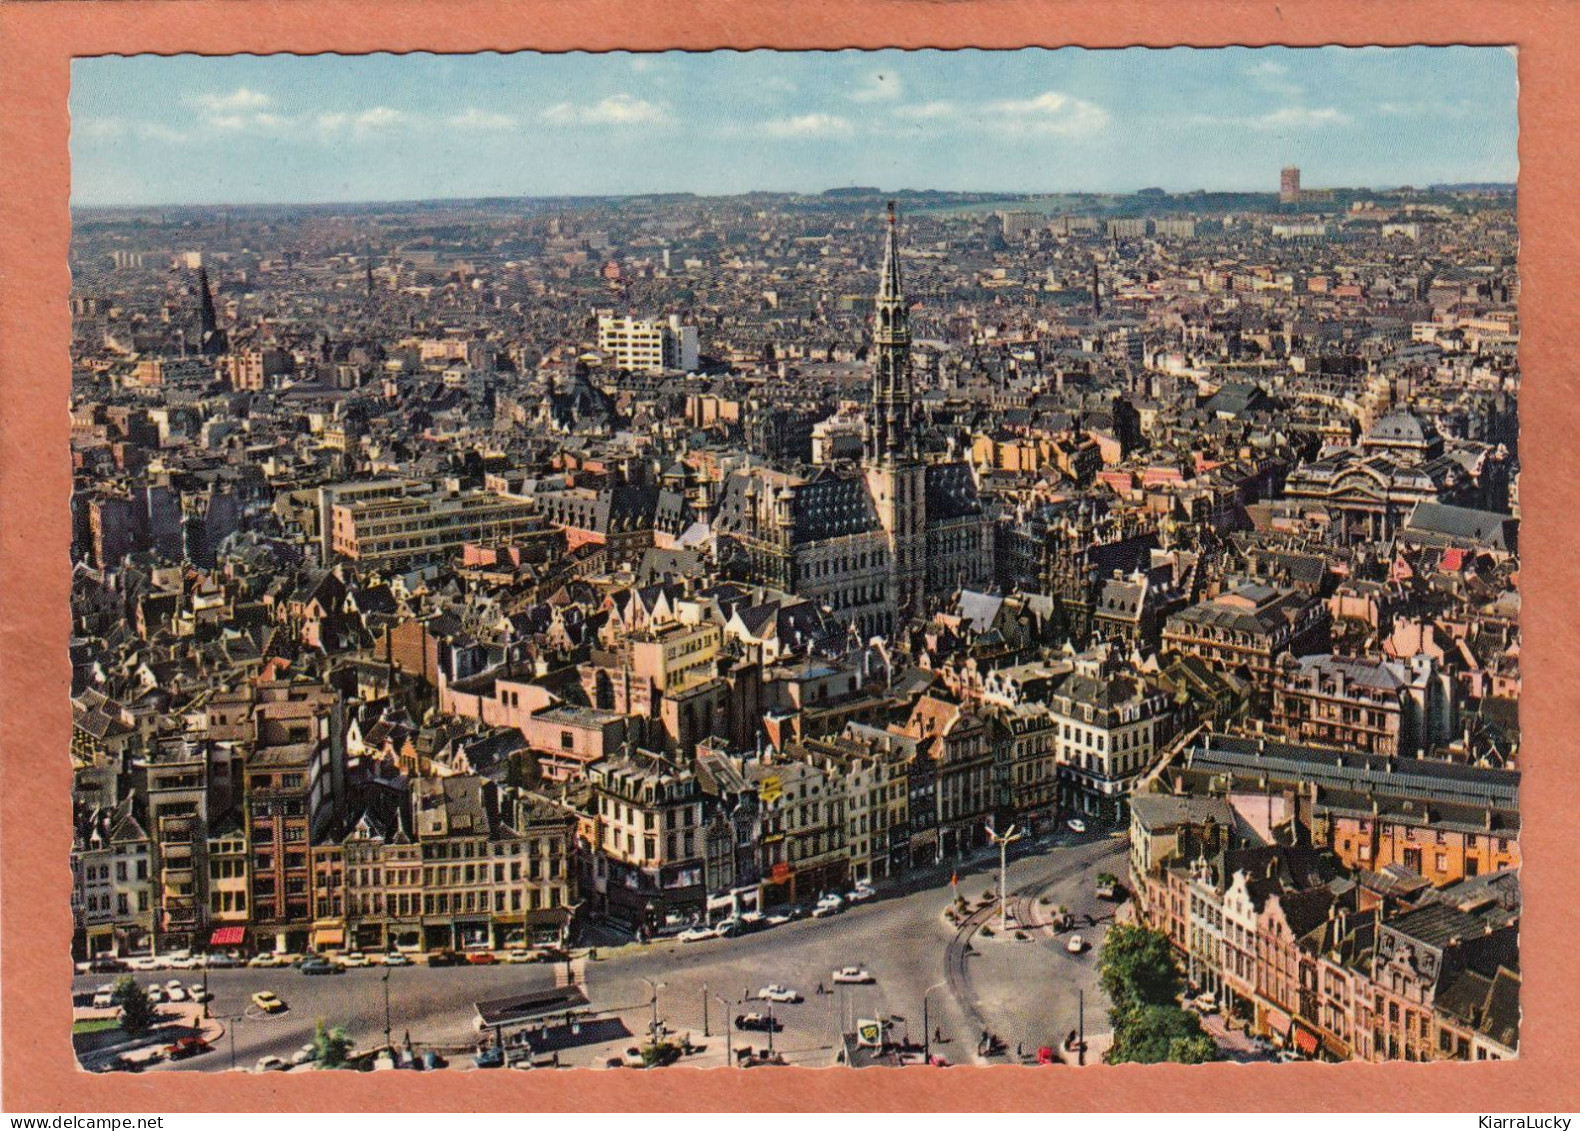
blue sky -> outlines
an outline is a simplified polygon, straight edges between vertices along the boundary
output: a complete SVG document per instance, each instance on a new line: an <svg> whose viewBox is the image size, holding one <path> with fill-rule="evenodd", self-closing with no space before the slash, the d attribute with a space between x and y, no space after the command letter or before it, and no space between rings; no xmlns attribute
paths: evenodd
<svg viewBox="0 0 1580 1131"><path fill-rule="evenodd" d="M1179 49L659 54L106 57L74 60L71 92L73 202L78 205L294 202L657 192L819 191L839 186L1038 192L1276 188L1279 166L1298 163L1310 188L1516 179L1516 60L1506 48Z"/></svg>

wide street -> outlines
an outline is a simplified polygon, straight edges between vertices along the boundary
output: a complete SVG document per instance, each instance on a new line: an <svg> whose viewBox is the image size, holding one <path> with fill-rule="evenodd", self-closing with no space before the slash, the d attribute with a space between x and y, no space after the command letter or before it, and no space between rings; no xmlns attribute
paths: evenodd
<svg viewBox="0 0 1580 1131"><path fill-rule="evenodd" d="M988 919L993 936L949 924L943 915L956 893L947 882L919 891L887 893L830 918L800 920L742 937L687 943L671 940L599 950L597 960L575 963L595 1013L619 1016L628 1035L562 1052L561 1065L593 1066L642 1042L650 1025L655 982L659 1023L707 1048L685 1064L726 1064L724 1027L740 1011L766 1012L766 1003L742 1000L765 985L778 982L803 994L801 1003L775 1006L774 1048L793 1064L824 1066L834 1063L839 1030L851 1031L856 1018L890 1019L892 1036L923 1040L923 995L932 1026L944 1039L931 1050L954 1063L978 1063L977 1039L985 1028L1003 1037L1010 1055L1058 1043L1076 1024L1078 992L1085 991L1086 1030L1098 1046L1107 1029L1106 1004L1097 987L1097 953L1115 906L1095 897L1095 874L1124 871L1124 839L1061 834L1010 863L1011 904L1024 924L1043 922L1058 904L1069 908L1089 948L1079 956L1066 951L1068 934L1037 927L1023 941L997 934L997 912ZM212 1016L232 1019L215 1052L163 1068L213 1071L230 1067L232 1035L237 1067L250 1068L262 1055L288 1056L309 1041L318 1018L344 1026L362 1048L382 1043L385 1020L383 969L372 966L329 977L309 977L293 969L224 969L209 971ZM447 968L407 967L390 970L390 1023L395 1043L455 1049L476 1043L473 1002L552 987L565 973L564 963ZM997 884L998 855L983 853L959 867L958 894L977 903ZM832 971L848 964L865 967L876 978L872 985L833 986ZM249 1006L250 994L263 989L275 991L290 1008L270 1017ZM135 975L144 985L179 977L184 983L202 979L201 971L160 971ZM733 1047L766 1048L767 1033L733 1031ZM78 991L114 980L112 976L86 975L75 980ZM469 1057L456 1056L453 1067L470 1067Z"/></svg>

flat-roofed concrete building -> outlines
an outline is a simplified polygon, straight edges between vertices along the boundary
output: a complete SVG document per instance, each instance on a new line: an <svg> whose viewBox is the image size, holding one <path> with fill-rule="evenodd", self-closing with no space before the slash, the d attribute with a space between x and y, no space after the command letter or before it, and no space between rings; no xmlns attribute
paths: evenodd
<svg viewBox="0 0 1580 1131"><path fill-rule="evenodd" d="M330 542L333 554L363 563L397 565L459 552L467 542L508 539L539 529L543 522L532 499L471 490L467 492L376 498L333 504L330 516Z"/></svg>

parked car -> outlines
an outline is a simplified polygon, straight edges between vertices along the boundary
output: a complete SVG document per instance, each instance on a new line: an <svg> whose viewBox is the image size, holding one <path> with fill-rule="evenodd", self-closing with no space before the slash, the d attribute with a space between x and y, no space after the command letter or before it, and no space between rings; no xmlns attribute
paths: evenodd
<svg viewBox="0 0 1580 1131"><path fill-rule="evenodd" d="M275 1071L283 1071L289 1067L286 1061L278 1056L269 1055L258 1059L253 1072L260 1073Z"/></svg>
<svg viewBox="0 0 1580 1131"><path fill-rule="evenodd" d="M142 972L154 971L162 968L161 959L146 955L133 957L126 960L125 964L128 970Z"/></svg>
<svg viewBox="0 0 1580 1131"><path fill-rule="evenodd" d="M802 996L795 990L779 984L772 984L759 989L756 996L761 1000L766 1000L778 1003L796 1003L802 1001Z"/></svg>
<svg viewBox="0 0 1580 1131"><path fill-rule="evenodd" d="M120 1053L111 1057L100 1070L106 1072L116 1072L139 1073L144 1069L142 1062L130 1059Z"/></svg>
<svg viewBox="0 0 1580 1131"><path fill-rule="evenodd" d="M89 972L98 974L107 973L124 973L129 969L126 963L114 958L100 958L92 961L89 965Z"/></svg>
<svg viewBox="0 0 1580 1131"><path fill-rule="evenodd" d="M1087 832L1087 825L1081 818L1071 818L1065 822L1067 827L1070 831L1079 834L1083 834Z"/></svg>
<svg viewBox="0 0 1580 1131"><path fill-rule="evenodd" d="M847 966L833 971L832 979L835 984L869 984L875 982L874 976L865 968L857 966Z"/></svg>
<svg viewBox="0 0 1580 1131"><path fill-rule="evenodd" d="M861 902L873 898L876 894L875 890L863 884L859 884L854 888L845 894L844 898L847 902L854 903Z"/></svg>
<svg viewBox="0 0 1580 1131"><path fill-rule="evenodd" d="M187 987L187 992L190 998L194 1002L201 1003L207 1001L212 1000L213 994L200 983L194 982Z"/></svg>
<svg viewBox="0 0 1580 1131"><path fill-rule="evenodd" d="M157 984L149 986L146 992L146 997L150 1004L163 1004L166 1000L166 994L164 988Z"/></svg>
<svg viewBox="0 0 1580 1131"><path fill-rule="evenodd" d="M530 963L536 961L536 953L528 949L515 948L507 951L504 957L504 961L509 964L517 964Z"/></svg>
<svg viewBox="0 0 1580 1131"><path fill-rule="evenodd" d="M184 1059L211 1051L212 1046L203 1038L194 1036L183 1036L165 1048L164 1052L166 1057L171 1060Z"/></svg>
<svg viewBox="0 0 1580 1131"><path fill-rule="evenodd" d="M765 916L764 923L767 927L780 926L791 922L793 918L790 914L784 913L776 913Z"/></svg>
<svg viewBox="0 0 1580 1131"><path fill-rule="evenodd" d="M449 967L465 965L466 961L465 956L459 953L451 951L439 951L429 955L428 966L433 967Z"/></svg>
<svg viewBox="0 0 1580 1131"><path fill-rule="evenodd" d="M684 943L697 942L720 937L720 933L716 928L701 926L696 926L682 932L677 936L678 940Z"/></svg>
<svg viewBox="0 0 1580 1131"><path fill-rule="evenodd" d="M172 1003L182 1003L189 1000L189 995L185 987L178 983L172 986L166 986L166 998Z"/></svg>
<svg viewBox="0 0 1580 1131"><path fill-rule="evenodd" d="M1066 942L1066 948L1069 953L1078 954L1083 953L1087 946L1085 939L1081 934L1072 934Z"/></svg>
<svg viewBox="0 0 1580 1131"><path fill-rule="evenodd" d="M490 952L483 951L474 953L467 955L467 962L472 965L484 966L497 964L498 960L496 956Z"/></svg>
<svg viewBox="0 0 1580 1131"><path fill-rule="evenodd" d="M735 1016L734 1024L737 1029L746 1031L777 1032L782 1031L784 1024L777 1019L765 1014L754 1012L750 1012Z"/></svg>
<svg viewBox="0 0 1580 1131"><path fill-rule="evenodd" d="M358 951L353 951L344 956L341 960L341 965L345 968L356 968L371 966L370 958L362 952Z"/></svg>
<svg viewBox="0 0 1580 1131"><path fill-rule="evenodd" d="M740 919L732 916L722 920L714 925L713 929L719 937L734 938L745 932L744 925Z"/></svg>
<svg viewBox="0 0 1580 1131"><path fill-rule="evenodd" d="M823 918L838 914L844 910L844 901L838 895L828 895L819 900L812 912L812 918Z"/></svg>
<svg viewBox="0 0 1580 1131"><path fill-rule="evenodd" d="M448 1060L434 1050L428 1050L423 1055L420 1062L425 1070L435 1070L447 1067Z"/></svg>
<svg viewBox="0 0 1580 1131"><path fill-rule="evenodd" d="M393 951L384 956L383 964L388 967L407 966L413 965L409 956L402 952Z"/></svg>
<svg viewBox="0 0 1580 1131"><path fill-rule="evenodd" d="M251 1003L262 1011L271 1014L282 1012L286 1009L286 1004L273 991L258 991L251 995Z"/></svg>
<svg viewBox="0 0 1580 1131"><path fill-rule="evenodd" d="M338 963L325 958L314 957L304 960L300 966L301 973L305 975L330 975L342 973L344 968Z"/></svg>
<svg viewBox="0 0 1580 1131"><path fill-rule="evenodd" d="M206 957L205 964L209 969L234 968L242 966L243 962L238 956L229 954L213 954Z"/></svg>
<svg viewBox="0 0 1580 1131"><path fill-rule="evenodd" d="M300 1065L316 1061L318 1056L316 1045L311 1042L302 1046L291 1055L289 1062L292 1066Z"/></svg>
<svg viewBox="0 0 1580 1131"><path fill-rule="evenodd" d="M503 1067L505 1063L504 1049L492 1046L478 1051L473 1057L473 1062L476 1068L480 1069L499 1068Z"/></svg>
<svg viewBox="0 0 1580 1131"><path fill-rule="evenodd" d="M190 950L183 949L171 952L164 957L164 965L171 969L190 969L195 968L199 960L193 956Z"/></svg>
<svg viewBox="0 0 1580 1131"><path fill-rule="evenodd" d="M251 968L277 968L287 964L281 956L274 953L261 953L249 959L246 965Z"/></svg>
<svg viewBox="0 0 1580 1131"><path fill-rule="evenodd" d="M113 1007L116 1003L115 988L110 985L104 985L97 988L92 999L92 1007L98 1009L105 1009Z"/></svg>

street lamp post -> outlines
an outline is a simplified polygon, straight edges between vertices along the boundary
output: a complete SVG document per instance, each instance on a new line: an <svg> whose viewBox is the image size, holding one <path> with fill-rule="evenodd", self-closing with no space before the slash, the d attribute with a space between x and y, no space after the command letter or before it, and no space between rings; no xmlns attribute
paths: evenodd
<svg viewBox="0 0 1580 1131"><path fill-rule="evenodd" d="M704 1022L704 1036L707 1037L711 1036L709 1025L709 989L708 985L705 981L702 987L703 1020Z"/></svg>
<svg viewBox="0 0 1580 1131"><path fill-rule="evenodd" d="M930 1025L930 1019L928 1003L929 994L946 986L948 982L939 982L924 991L922 1003L924 1038L924 1058L931 1065L932 1029Z"/></svg>
<svg viewBox="0 0 1580 1131"><path fill-rule="evenodd" d="M999 835L990 822L986 826L989 838L1000 847L1001 863L999 893L1000 915L1000 934L1006 933L1007 925L1007 851L1009 844L1025 836L1024 832L1018 830L1017 826L1012 825L1006 833Z"/></svg>
<svg viewBox="0 0 1580 1131"><path fill-rule="evenodd" d="M382 975L385 1019L384 1031L386 1048L393 1054L390 995L390 986L391 970L387 965Z"/></svg>
<svg viewBox="0 0 1580 1131"><path fill-rule="evenodd" d="M652 1063L656 1063L659 1034L658 1003L658 991L666 985L661 982L656 982L644 976L642 980L647 983L651 990L650 1004L651 1008L650 1039L653 1047L654 1059Z"/></svg>
<svg viewBox="0 0 1580 1131"><path fill-rule="evenodd" d="M731 1067L735 1065L732 1040L732 1028L730 1024L728 1015L730 1003L720 995L714 994L713 998L725 1007L724 1024L726 1043L727 1064Z"/></svg>
<svg viewBox="0 0 1580 1131"><path fill-rule="evenodd" d="M236 1026L243 1020L242 1016L226 1017L227 1031L229 1039L230 1063L230 1070L235 1072L236 1068L235 1032Z"/></svg>

